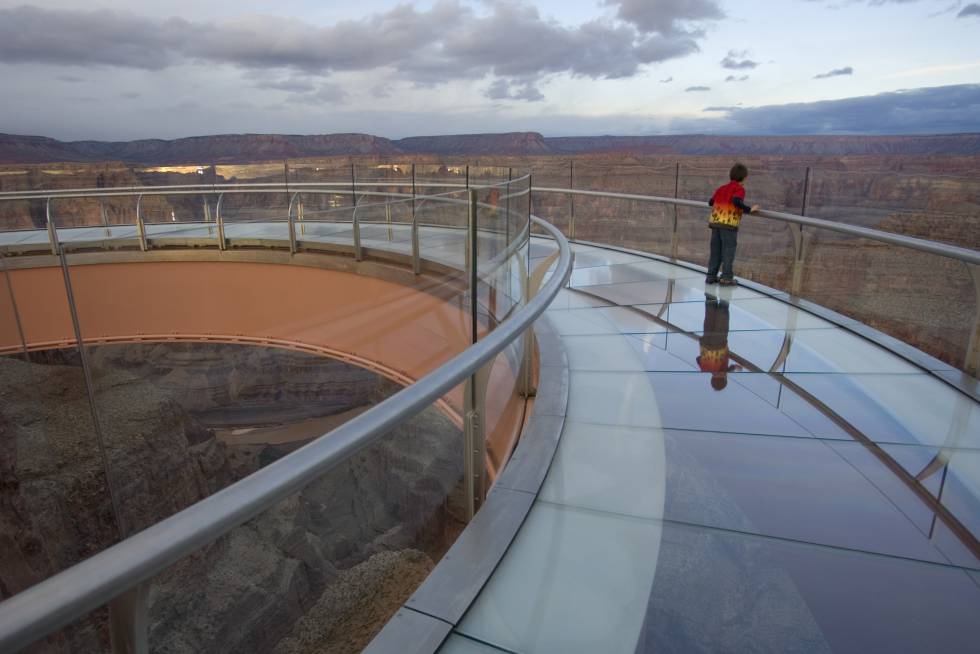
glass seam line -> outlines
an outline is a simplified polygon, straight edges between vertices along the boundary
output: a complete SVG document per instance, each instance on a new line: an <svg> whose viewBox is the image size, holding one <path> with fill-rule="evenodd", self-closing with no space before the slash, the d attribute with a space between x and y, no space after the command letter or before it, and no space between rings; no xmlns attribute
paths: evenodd
<svg viewBox="0 0 980 654"><path fill-rule="evenodd" d="M748 537L816 547L836 551L848 552L866 556L879 557L955 570L980 572L980 563L976 568L914 558L900 555L878 552L857 548L826 544L770 534L766 534L663 517L657 518L601 509L573 504L564 504L538 498L536 503L562 508L568 508L585 512L653 523L673 524L688 528L714 531Z"/></svg>

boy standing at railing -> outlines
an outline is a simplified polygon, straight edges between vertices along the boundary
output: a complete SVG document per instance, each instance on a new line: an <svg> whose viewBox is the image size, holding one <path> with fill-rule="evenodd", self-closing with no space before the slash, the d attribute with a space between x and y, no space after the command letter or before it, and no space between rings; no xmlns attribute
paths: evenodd
<svg viewBox="0 0 980 654"><path fill-rule="evenodd" d="M747 167L738 162L730 169L730 182L716 189L708 203L713 209L709 219L709 225L711 229L710 256L705 284L718 283L725 286L735 286L733 265L737 244L737 232L743 212L755 213L760 209L759 205L749 206L744 203L745 190L741 183L748 177ZM721 278L717 276L721 268Z"/></svg>

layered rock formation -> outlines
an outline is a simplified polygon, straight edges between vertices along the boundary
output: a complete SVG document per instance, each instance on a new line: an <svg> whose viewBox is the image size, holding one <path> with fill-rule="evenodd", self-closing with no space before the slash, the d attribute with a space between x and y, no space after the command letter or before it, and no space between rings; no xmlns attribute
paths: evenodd
<svg viewBox="0 0 980 654"><path fill-rule="evenodd" d="M87 162L118 160L134 163L170 164L175 163L200 164L278 160L289 158L372 155L417 155L460 156L500 155L522 156L609 153L746 156L775 155L785 156L912 155L980 155L980 134L954 134L911 136L731 136L709 135L548 137L535 132L410 137L396 140L364 134L293 135L261 134L235 134L193 137L173 140L142 140L126 142L106 142L88 141L64 142L44 137L0 134L0 163Z"/></svg>
<svg viewBox="0 0 980 654"><path fill-rule="evenodd" d="M306 354L245 346L165 344L90 347L96 401L111 481L121 512L115 517L78 357L69 352L37 353L32 362L0 358L0 590L5 598L140 530L268 464L310 439L237 446L218 437L222 430L284 426L373 405L398 389L394 384L356 367ZM326 650L292 648L288 651L341 651L353 633L373 634L414 588L408 581L378 592L379 579L390 573L415 580L437 560L459 530L458 488L462 458L458 429L441 413L430 409L268 511L164 572L150 585L151 644L159 652L268 651L292 633L298 620L329 591L371 609L355 611L332 600L319 608L317 624L346 625L327 635ZM106 648L105 611L100 611L32 648L36 652L95 652ZM308 627L298 626L294 641L309 644Z"/></svg>

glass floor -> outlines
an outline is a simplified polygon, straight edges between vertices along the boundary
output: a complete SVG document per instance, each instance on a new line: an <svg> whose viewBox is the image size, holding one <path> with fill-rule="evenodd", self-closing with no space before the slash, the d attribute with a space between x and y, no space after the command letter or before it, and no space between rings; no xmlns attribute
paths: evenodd
<svg viewBox="0 0 980 654"><path fill-rule="evenodd" d="M502 562L440 652L452 654L507 652L871 652L979 651L980 636L980 408L974 400L886 350L813 315L743 287L704 287L702 273L633 255L576 245L576 267L569 284L547 313L548 323L562 337L570 367L569 409L560 445L542 491ZM550 246L538 242L531 257L542 261Z"/></svg>

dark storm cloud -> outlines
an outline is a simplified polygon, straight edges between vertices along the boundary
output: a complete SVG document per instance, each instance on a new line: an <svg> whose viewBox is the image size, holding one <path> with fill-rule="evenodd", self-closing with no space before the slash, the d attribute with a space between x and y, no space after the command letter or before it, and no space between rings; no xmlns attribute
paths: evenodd
<svg viewBox="0 0 980 654"><path fill-rule="evenodd" d="M838 76L845 76L852 75L854 71L850 65L845 67L831 70L825 73L822 73L814 76L814 79L825 79Z"/></svg>
<svg viewBox="0 0 980 654"><path fill-rule="evenodd" d="M723 122L714 124L714 131L749 134L897 134L975 132L980 130L980 84L971 84L906 90L830 101L731 109ZM705 129L706 125L700 124L698 129Z"/></svg>
<svg viewBox="0 0 980 654"><path fill-rule="evenodd" d="M172 62L168 33L179 20L175 19L161 23L131 15L105 10L84 11L66 10L49 10L28 6L22 6L11 9L0 9L0 61L12 63L29 62L70 65L108 64L154 70L164 68Z"/></svg>
<svg viewBox="0 0 980 654"><path fill-rule="evenodd" d="M507 80L509 98L541 99L533 84L515 92L514 80L534 81L543 76L562 73L593 78L620 78L634 76L642 66L697 52L701 31L681 29L693 22L722 16L713 0L670 0L651 13L646 2L615 0L622 22L595 20L571 27L543 18L534 6L512 2L491 2L482 14L456 0L442 0L422 12L408 3L358 20L346 20L321 28L298 20L263 16L219 24L173 18L162 21L114 11L47 10L29 6L0 10L0 63L36 62L74 66L96 64L155 70L179 63L228 64L248 70L289 70L311 75L388 68L414 84L431 85L457 79L479 79L489 75ZM289 91L290 82L272 82L264 87Z"/></svg>
<svg viewBox="0 0 980 654"><path fill-rule="evenodd" d="M655 3L648 0L605 0L604 4L617 7L617 15L621 20L631 23L644 32L655 32L666 35L684 32L686 25L693 22L722 19L725 15L715 0L661 0Z"/></svg>
<svg viewBox="0 0 980 654"><path fill-rule="evenodd" d="M745 58L748 53L745 51L729 51L726 57L720 62L723 68L735 70L753 69L760 65L759 63Z"/></svg>
<svg viewBox="0 0 980 654"><path fill-rule="evenodd" d="M971 3L963 8L957 15L958 18L962 18L970 16L976 16L980 17L980 4L975 3Z"/></svg>
<svg viewBox="0 0 980 654"><path fill-rule="evenodd" d="M692 86L685 89L685 92L700 92L711 91L710 87L706 86Z"/></svg>

